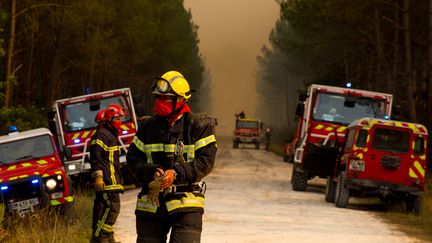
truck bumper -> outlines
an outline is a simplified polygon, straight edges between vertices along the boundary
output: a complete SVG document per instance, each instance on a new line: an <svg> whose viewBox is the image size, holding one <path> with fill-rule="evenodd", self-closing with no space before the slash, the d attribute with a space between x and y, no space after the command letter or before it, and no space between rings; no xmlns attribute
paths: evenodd
<svg viewBox="0 0 432 243"><path fill-rule="evenodd" d="M258 138L244 137L235 137L233 140L233 142L242 143L248 143L255 144L259 142L259 139Z"/></svg>
<svg viewBox="0 0 432 243"><path fill-rule="evenodd" d="M418 187L395 183L383 181L373 180L368 179L350 178L346 179L346 185L351 189L357 190L363 194L370 195L383 195L385 196L391 194L407 194L421 196L425 193Z"/></svg>

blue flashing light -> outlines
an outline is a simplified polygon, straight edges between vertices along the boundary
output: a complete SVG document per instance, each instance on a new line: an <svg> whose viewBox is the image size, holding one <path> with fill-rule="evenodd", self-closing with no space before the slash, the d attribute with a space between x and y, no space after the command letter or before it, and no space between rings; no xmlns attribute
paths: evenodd
<svg viewBox="0 0 432 243"><path fill-rule="evenodd" d="M351 88L352 87L352 83L351 82L347 82L346 85L347 88Z"/></svg>
<svg viewBox="0 0 432 243"><path fill-rule="evenodd" d="M126 130L124 130L123 129L122 134L127 134L129 132Z"/></svg>
<svg viewBox="0 0 432 243"><path fill-rule="evenodd" d="M384 118L384 119L389 120L389 116L385 115Z"/></svg>
<svg viewBox="0 0 432 243"><path fill-rule="evenodd" d="M91 91L90 87L86 87L84 91L86 95L87 94L90 94L91 92Z"/></svg>
<svg viewBox="0 0 432 243"><path fill-rule="evenodd" d="M72 141L75 143L76 144L80 143L80 139L76 139Z"/></svg>
<svg viewBox="0 0 432 243"><path fill-rule="evenodd" d="M33 179L32 182L32 184L36 184L40 182L39 181L38 179Z"/></svg>
<svg viewBox="0 0 432 243"><path fill-rule="evenodd" d="M17 132L18 130L17 126L13 125L12 125L8 127L9 132Z"/></svg>
<svg viewBox="0 0 432 243"><path fill-rule="evenodd" d="M3 191L8 189L8 186L1 186L1 190Z"/></svg>

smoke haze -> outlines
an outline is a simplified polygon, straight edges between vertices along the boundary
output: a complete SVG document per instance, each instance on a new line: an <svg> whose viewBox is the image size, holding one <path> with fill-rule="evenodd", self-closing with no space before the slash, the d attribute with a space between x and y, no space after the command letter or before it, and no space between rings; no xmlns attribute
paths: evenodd
<svg viewBox="0 0 432 243"><path fill-rule="evenodd" d="M218 118L218 134L225 135L231 135L235 118L234 114L243 110L248 117L254 117L258 101L255 76L257 69L257 57L260 53L261 47L268 44L268 37L279 16L279 7L276 1L272 0L184 0L185 9L190 9L194 23L199 26L198 31L199 47L212 78L212 94L211 92L212 107L207 107L213 117Z"/></svg>

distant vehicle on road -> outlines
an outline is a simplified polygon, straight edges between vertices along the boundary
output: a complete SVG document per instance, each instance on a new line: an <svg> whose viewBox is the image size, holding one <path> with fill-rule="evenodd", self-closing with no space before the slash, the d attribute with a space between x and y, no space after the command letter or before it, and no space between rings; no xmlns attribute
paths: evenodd
<svg viewBox="0 0 432 243"><path fill-rule="evenodd" d="M261 121L257 119L251 118L245 118L243 119L239 118L241 119L236 119L235 128L233 132L233 148L238 148L241 143L251 144L255 144L255 149L259 149L260 147L261 134L262 126L263 126Z"/></svg>

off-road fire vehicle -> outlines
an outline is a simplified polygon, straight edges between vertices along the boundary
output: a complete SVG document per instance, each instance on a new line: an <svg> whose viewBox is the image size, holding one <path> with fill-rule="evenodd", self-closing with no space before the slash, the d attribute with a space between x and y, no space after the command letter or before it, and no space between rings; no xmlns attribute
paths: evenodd
<svg viewBox="0 0 432 243"><path fill-rule="evenodd" d="M350 124L347 129L347 136L335 169L334 175L328 178L326 192L326 201L331 202L335 201L337 207L346 207L350 197L367 196L378 197L385 201L405 201L409 212L418 214L422 208L427 156L427 140L428 134L427 130L423 125L414 123L368 118L362 118Z"/></svg>
<svg viewBox="0 0 432 243"><path fill-rule="evenodd" d="M37 129L20 132L15 131L0 137L0 189L1 203L6 206L7 213L15 213L22 215L36 211L38 209L49 206L58 206L69 207L73 202L72 190L70 185L70 181L65 171L57 151L52 133L46 128Z"/></svg>

